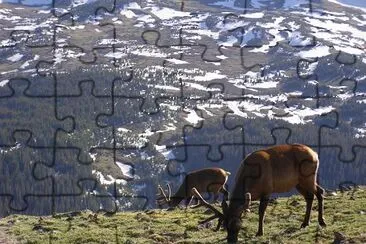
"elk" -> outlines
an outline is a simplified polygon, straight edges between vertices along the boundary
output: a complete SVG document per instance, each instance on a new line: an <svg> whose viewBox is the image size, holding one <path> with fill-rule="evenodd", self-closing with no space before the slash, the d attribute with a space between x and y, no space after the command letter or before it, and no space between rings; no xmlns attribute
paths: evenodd
<svg viewBox="0 0 366 244"><path fill-rule="evenodd" d="M225 186L230 172L224 170L220 168L206 168L191 172L186 175L184 180L175 194L171 197L171 188L169 184L167 185L168 191L168 197L160 185L158 187L160 194L158 194L157 203L160 206L164 204L168 204L169 208L173 208L179 205L182 200L186 200L186 206L187 206L192 197L192 188L195 188L201 192L206 192L214 194L214 200L217 200L220 192L224 194L224 199L228 199L228 192Z"/></svg>
<svg viewBox="0 0 366 244"><path fill-rule="evenodd" d="M269 199L271 193L280 193L287 192L295 187L301 195L303 195L306 201L306 210L305 217L301 225L301 228L308 226L310 221L310 216L314 194L318 200L318 221L322 228L326 226L323 216L323 197L324 189L317 184L316 180L319 163L318 155L310 148L301 144L285 144L271 147L251 153L242 161L235 178L235 184L229 198L229 205L226 201L222 201L222 212L221 212L205 201L200 194L198 189L192 189L192 193L201 200L203 204L214 212L213 216L200 223L205 223L218 217L219 221L216 230L218 230L222 224L227 232L227 243L233 243L237 242L239 231L241 227L241 217L244 210L248 209L252 200L260 200L259 209L259 224L256 236L263 236L263 223L266 209Z"/></svg>

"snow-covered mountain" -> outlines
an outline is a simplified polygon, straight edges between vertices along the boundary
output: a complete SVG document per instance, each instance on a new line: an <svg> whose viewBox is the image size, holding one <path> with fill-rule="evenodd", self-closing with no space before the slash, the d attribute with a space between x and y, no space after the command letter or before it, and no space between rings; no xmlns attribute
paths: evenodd
<svg viewBox="0 0 366 244"><path fill-rule="evenodd" d="M366 167L361 163L366 145L366 54L366 14L360 1L332 0L322 1L294 0L273 1L259 0L244 1L226 0L174 1L115 1L82 0L66 1L54 1L55 9L50 8L52 1L2 1L0 12L0 23L3 30L0 35L0 94L7 99L13 86L12 79L26 78L31 82L23 94L38 97L55 97L54 83L57 88L56 109L59 113L58 122L69 115L74 118L74 131L60 135L58 142L61 146L82 148L85 154L77 157L80 161L91 162L88 177L94 177L103 185L110 187L116 182L121 186L122 191L133 196L146 196L152 200L157 182L167 181L174 182L185 172L210 165L218 165L234 172L245 154L251 151L276 142L295 142L308 144L318 150L322 162L320 171L324 186L334 189L341 182L352 181L365 184ZM4 123L7 130L30 128L37 134L39 123L10 123ZM89 92L89 96L73 105L68 99L82 97ZM6 144L8 137L2 136L0 145ZM107 149L113 145L118 148L117 152ZM11 109L11 104L4 103L3 108ZM40 143L35 136L31 143ZM59 128L52 124L45 127ZM116 130L110 135L112 127Z"/></svg>

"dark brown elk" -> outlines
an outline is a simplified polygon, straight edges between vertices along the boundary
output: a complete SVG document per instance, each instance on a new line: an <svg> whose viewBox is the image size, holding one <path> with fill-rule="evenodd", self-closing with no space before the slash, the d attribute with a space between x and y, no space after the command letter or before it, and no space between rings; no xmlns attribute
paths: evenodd
<svg viewBox="0 0 366 244"><path fill-rule="evenodd" d="M235 184L229 198L229 205L224 200L222 203L222 212L221 212L202 199L198 189L192 189L193 194L199 198L205 206L214 211L215 215L201 222L204 223L219 217L218 230L222 223L227 232L227 239L228 243L233 243L237 242L239 231L241 227L241 217L244 210L248 209L252 200L260 200L259 209L259 223L257 236L263 235L263 223L266 209L269 199L271 193L280 193L287 192L295 187L306 200L306 210L305 217L301 225L301 229L309 225L311 209L314 195L318 198L318 221L321 226L326 226L323 216L323 196L324 190L316 182L319 161L317 153L307 146L299 144L294 144L290 145L279 145L271 147L251 153L242 161L239 169L236 175Z"/></svg>
<svg viewBox="0 0 366 244"><path fill-rule="evenodd" d="M158 187L159 191L158 197L156 201L159 206L166 204L171 208L178 206L182 200L186 200L186 206L187 206L192 197L192 188L196 188L198 190L202 193L206 192L213 193L215 201L217 200L220 192L224 194L224 198L227 199L228 197L228 192L226 189L225 184L227 180L230 173L220 168L206 168L191 172L186 175L184 180L175 194L171 197L171 189L168 183L168 197L161 186Z"/></svg>

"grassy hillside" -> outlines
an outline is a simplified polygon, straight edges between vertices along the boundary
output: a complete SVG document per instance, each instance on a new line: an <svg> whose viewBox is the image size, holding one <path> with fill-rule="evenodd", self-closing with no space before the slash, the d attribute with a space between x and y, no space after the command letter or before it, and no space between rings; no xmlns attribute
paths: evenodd
<svg viewBox="0 0 366 244"><path fill-rule="evenodd" d="M78 213L39 217L20 215L9 216L0 220L0 237L9 238L20 243L60 243L224 243L225 231L213 232L216 222L212 222L205 226L197 226L198 221L211 215L203 208L195 209L167 211L159 210L151 210L140 212L121 212L111 216L107 216L86 211ZM305 201L299 196L276 199L268 206L265 224L265 235L259 238L255 237L258 221L257 208L259 202L252 202L251 211L245 216L239 237L240 243L332 243L335 237L335 232L341 232L350 243L366 243L366 188L362 187L357 189L328 196L325 201L325 218L328 225L324 230L317 225L317 205L315 200L314 203L310 227L303 229L299 228L305 212Z"/></svg>

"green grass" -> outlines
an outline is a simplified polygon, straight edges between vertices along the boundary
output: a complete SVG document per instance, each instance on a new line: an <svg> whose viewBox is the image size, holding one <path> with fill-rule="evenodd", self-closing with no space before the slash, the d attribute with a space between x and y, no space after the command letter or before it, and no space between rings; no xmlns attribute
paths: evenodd
<svg viewBox="0 0 366 244"><path fill-rule="evenodd" d="M213 230L216 224L216 219L207 226L198 226L198 221L206 218L211 215L203 208L198 209L179 209L171 211L159 210L150 210L142 212L121 212L109 217L100 214L96 215L87 211L72 217L66 214L62 214L53 217L49 216L38 217L34 216L17 215L9 216L0 220L0 230L21 243L49 243L50 239L54 243L184 243L225 243L226 232L222 230L215 232ZM366 188L360 188L354 194L350 191L345 193L337 192L337 196L328 196L325 200L325 219L328 226L324 228L320 228L317 223L317 204L314 202L310 226L304 229L299 228L305 212L305 201L299 196L278 199L267 207L264 229L265 233L263 237L255 237L258 224L258 216L257 212L258 202L252 202L251 212L243 216L243 225L239 235L239 243L331 243L334 239L334 232L342 232L351 243L366 243Z"/></svg>

